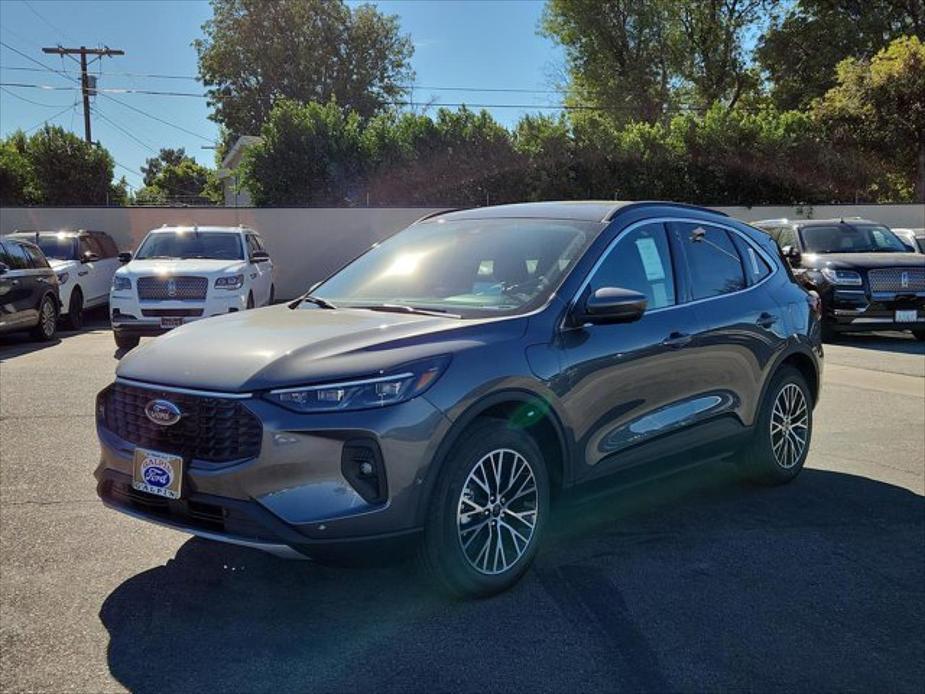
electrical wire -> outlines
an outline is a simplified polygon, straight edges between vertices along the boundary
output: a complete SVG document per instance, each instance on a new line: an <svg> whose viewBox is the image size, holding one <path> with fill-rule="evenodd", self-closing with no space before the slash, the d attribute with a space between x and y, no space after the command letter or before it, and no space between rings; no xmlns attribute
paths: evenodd
<svg viewBox="0 0 925 694"><path fill-rule="evenodd" d="M17 99L30 104L42 107L53 108L61 108L62 104L48 104L36 101L23 97L4 87L0 87L0 91L1 91Z"/></svg>
<svg viewBox="0 0 925 694"><path fill-rule="evenodd" d="M105 121L135 142L152 153L157 154L158 152L153 146L145 142L123 127L108 117L95 107L91 107L91 113Z"/></svg>
<svg viewBox="0 0 925 694"><path fill-rule="evenodd" d="M23 131L27 134L43 125L53 121L61 115L68 111L76 108L76 103L71 105L70 105L53 115L44 119L38 123Z"/></svg>
<svg viewBox="0 0 925 694"><path fill-rule="evenodd" d="M10 45L0 40L0 45L14 52L28 60L40 66L44 69L62 76L71 81L75 81L77 79L72 75L63 70L59 70L51 67L32 57Z"/></svg>
<svg viewBox="0 0 925 694"><path fill-rule="evenodd" d="M63 38L73 41L73 37L71 37L56 26L36 10L28 0L21 0L24 5L39 19Z"/></svg>

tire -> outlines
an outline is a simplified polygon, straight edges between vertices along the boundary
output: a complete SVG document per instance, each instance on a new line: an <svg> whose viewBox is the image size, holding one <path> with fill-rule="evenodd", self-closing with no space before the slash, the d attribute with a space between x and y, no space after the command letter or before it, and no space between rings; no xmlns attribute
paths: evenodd
<svg viewBox="0 0 925 694"><path fill-rule="evenodd" d="M418 552L419 563L426 576L439 588L454 597L468 598L489 596L510 588L523 576L534 559L550 511L548 471L542 453L530 437L498 420L482 420L471 427L453 447L453 454L446 460L430 501L423 539ZM501 482L490 476L496 469L500 470ZM496 496L499 488L508 494L508 498Z"/></svg>
<svg viewBox="0 0 925 694"><path fill-rule="evenodd" d="M68 329L76 331L81 329L83 324L83 300L82 293L79 287L75 287L71 294L68 305L68 311L64 321L65 325Z"/></svg>
<svg viewBox="0 0 925 694"><path fill-rule="evenodd" d="M118 348L124 350L129 350L135 348L139 344L140 338L136 335L129 335L114 333L114 339Z"/></svg>
<svg viewBox="0 0 925 694"><path fill-rule="evenodd" d="M39 307L39 322L30 332L31 336L38 341L49 341L54 339L57 330L58 308L56 299L52 294L47 294L43 297Z"/></svg>
<svg viewBox="0 0 925 694"><path fill-rule="evenodd" d="M827 343L836 342L839 336L838 332L834 330L823 320L821 324L821 337L822 341Z"/></svg>
<svg viewBox="0 0 925 694"><path fill-rule="evenodd" d="M275 300L275 285L271 284L268 302L267 301L267 305L273 305L273 304Z"/></svg>
<svg viewBox="0 0 925 694"><path fill-rule="evenodd" d="M913 330L912 333L916 340L921 341L925 341L925 330Z"/></svg>
<svg viewBox="0 0 925 694"><path fill-rule="evenodd" d="M784 484L794 479L800 472L807 456L812 438L813 410L812 396L805 379L798 369L785 364L776 372L767 389L758 417L753 440L745 452L744 471L747 478L756 483L770 486Z"/></svg>
<svg viewBox="0 0 925 694"><path fill-rule="evenodd" d="M252 292L249 292L247 299L246 304L245 310L249 310L254 308L255 304Z"/></svg>

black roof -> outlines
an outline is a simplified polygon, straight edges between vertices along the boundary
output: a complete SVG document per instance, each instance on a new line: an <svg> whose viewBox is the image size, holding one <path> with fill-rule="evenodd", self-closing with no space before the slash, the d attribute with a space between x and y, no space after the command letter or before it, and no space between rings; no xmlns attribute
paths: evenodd
<svg viewBox="0 0 925 694"><path fill-rule="evenodd" d="M450 220L475 219L529 218L542 219L559 219L604 222L609 221L620 211L632 206L661 206L695 210L725 216L724 213L706 208L677 203L653 201L649 202L619 201L547 201L510 204L439 212L427 216L423 219L434 219L438 218Z"/></svg>

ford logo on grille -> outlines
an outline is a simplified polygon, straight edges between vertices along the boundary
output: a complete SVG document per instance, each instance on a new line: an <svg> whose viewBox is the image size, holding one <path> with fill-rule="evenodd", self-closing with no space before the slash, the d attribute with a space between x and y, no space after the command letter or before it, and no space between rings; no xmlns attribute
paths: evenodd
<svg viewBox="0 0 925 694"><path fill-rule="evenodd" d="M175 424L180 420L182 413L178 407L173 403L169 401L161 399L149 401L145 407L145 413L149 420L161 426L169 426Z"/></svg>

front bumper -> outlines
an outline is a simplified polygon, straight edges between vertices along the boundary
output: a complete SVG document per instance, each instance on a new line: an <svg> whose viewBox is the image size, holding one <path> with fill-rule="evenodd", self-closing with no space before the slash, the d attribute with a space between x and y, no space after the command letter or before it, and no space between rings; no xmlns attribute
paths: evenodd
<svg viewBox="0 0 925 694"><path fill-rule="evenodd" d="M448 420L422 396L402 404L371 411L305 415L296 414L258 398L247 398L245 406L260 420L263 428L258 457L221 464L184 458L183 498L170 501L132 489L133 456L136 445L107 429L105 422L97 421L102 454L96 473L98 495L107 506L140 518L212 539L261 549L282 556L303 555L319 559L396 552L420 532L419 518L425 477L438 445L449 426ZM344 464L344 448L358 440L374 441L380 452L387 492L383 498L367 501L348 478ZM152 399L169 395L168 391L152 388Z"/></svg>
<svg viewBox="0 0 925 694"><path fill-rule="evenodd" d="M205 300L184 300L142 301L131 291L112 292L110 296L110 311L112 327L114 331L122 335L153 336L162 334L177 326L166 327L162 322L162 317L178 321L183 324L209 317L245 310L247 303L247 292L231 292L210 289Z"/></svg>
<svg viewBox="0 0 925 694"><path fill-rule="evenodd" d="M925 293L897 294L888 293L878 294L871 294L863 290L846 290L838 289L832 291L824 302L826 307L824 320L828 329L840 332L875 331L890 330L925 330ZM897 311L916 311L916 321L896 321Z"/></svg>

